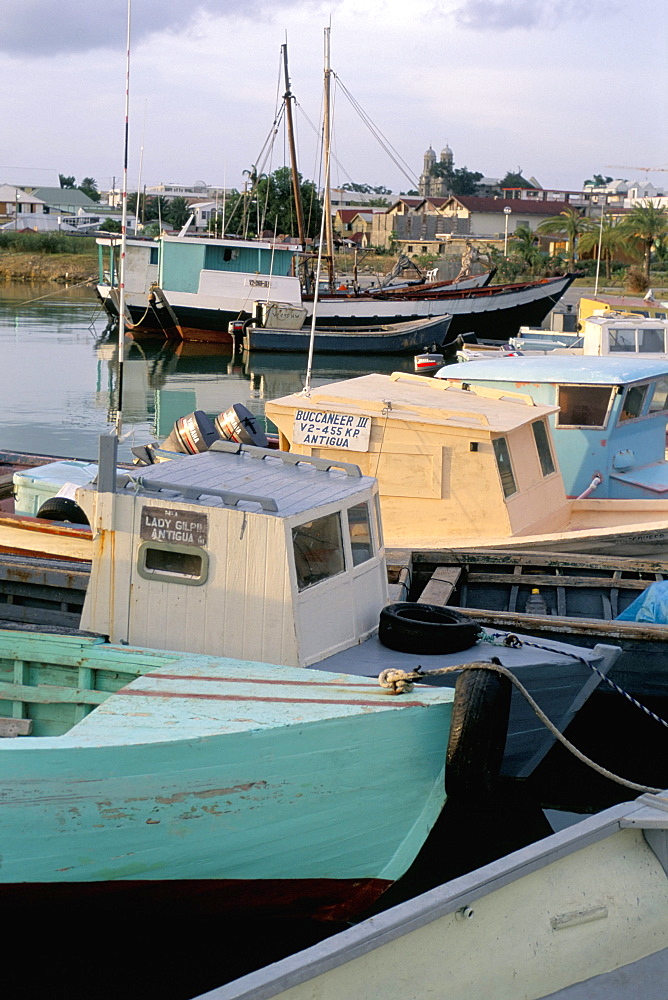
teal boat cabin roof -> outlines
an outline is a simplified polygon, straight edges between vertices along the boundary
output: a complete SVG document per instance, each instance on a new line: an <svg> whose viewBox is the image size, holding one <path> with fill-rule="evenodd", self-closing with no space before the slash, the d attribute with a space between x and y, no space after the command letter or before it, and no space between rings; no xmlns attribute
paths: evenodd
<svg viewBox="0 0 668 1000"><path fill-rule="evenodd" d="M506 383L570 383L600 385L627 385L668 374L668 359L647 359L639 357L605 357L540 355L476 360L449 365L440 369L435 377L443 379L456 379L460 381L496 381Z"/></svg>

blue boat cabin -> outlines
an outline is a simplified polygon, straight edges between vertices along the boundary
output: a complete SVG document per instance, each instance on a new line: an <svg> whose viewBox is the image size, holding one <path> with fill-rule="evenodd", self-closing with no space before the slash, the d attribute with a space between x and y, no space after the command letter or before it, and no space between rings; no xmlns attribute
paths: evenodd
<svg viewBox="0 0 668 1000"><path fill-rule="evenodd" d="M567 495L575 498L586 492L597 475L602 480L592 493L596 498L635 499L668 496L668 464L666 460L666 426L668 419L668 361L635 357L545 356L541 355L475 361L443 367L436 376L453 384L472 384L530 393L536 403L558 405L559 411L550 417L554 441Z"/></svg>

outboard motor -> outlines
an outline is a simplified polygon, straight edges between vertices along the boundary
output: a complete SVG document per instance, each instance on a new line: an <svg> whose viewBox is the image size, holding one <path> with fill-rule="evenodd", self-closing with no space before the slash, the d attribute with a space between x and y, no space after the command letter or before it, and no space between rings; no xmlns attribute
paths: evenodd
<svg viewBox="0 0 668 1000"><path fill-rule="evenodd" d="M218 437L217 428L208 416L201 409L177 419L170 434L160 446L165 450L175 452L190 454L205 452Z"/></svg>
<svg viewBox="0 0 668 1000"><path fill-rule="evenodd" d="M269 444L265 433L259 425L256 417L242 404L235 404L226 411L222 412L216 417L214 422L216 430L222 439L260 447L267 448Z"/></svg>

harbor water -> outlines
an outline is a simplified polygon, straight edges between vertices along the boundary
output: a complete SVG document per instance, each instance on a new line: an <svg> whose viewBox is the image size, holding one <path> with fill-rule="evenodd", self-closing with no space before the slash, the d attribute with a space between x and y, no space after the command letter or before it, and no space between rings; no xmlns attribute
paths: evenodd
<svg viewBox="0 0 668 1000"><path fill-rule="evenodd" d="M333 934L343 927L294 921L264 926L262 922L225 924L213 913L199 914L195 901L185 898L178 912L146 912L101 905L93 893L84 914L60 900L34 909L29 898L11 910L6 945L17 974L10 975L10 985L31 996L115 998L122 995L127 1000L159 996L169 1000L185 1000ZM99 435L113 428L117 401L118 343L91 289L0 284L0 450L96 460ZM122 460L131 461L131 447L165 439L176 419L198 408L213 416L240 402L264 421L265 401L303 389L307 358L290 354L233 355L228 346L127 341L124 348ZM591 777L582 764L573 772L564 748L555 748L528 787L505 789L498 798L463 808L449 801L426 846L408 875L389 891L382 905L391 905L491 861L544 836L581 815L635 796L599 776ZM659 782L665 776L660 734L651 746L633 739L633 711L624 703L598 713L606 720L599 733L592 723L595 699L569 735L582 750L632 778ZM363 358L315 357L313 386L376 371L413 371L413 357L374 357L367 367ZM39 945L40 962L34 963L36 941ZM657 766L647 774L647 761ZM637 746L637 760L628 750Z"/></svg>
<svg viewBox="0 0 668 1000"><path fill-rule="evenodd" d="M118 343L116 330L110 328L92 289L20 284L0 285L0 449L84 459L97 458L99 436L113 427L117 402ZM264 421L264 401L303 389L307 359L299 354L232 353L229 345L126 340L124 352L121 460L131 461L131 447L166 438L178 418L198 408L213 416L240 402ZM364 359L328 355L314 358L313 386L368 373ZM372 364L375 371L414 370L411 356L375 357Z"/></svg>

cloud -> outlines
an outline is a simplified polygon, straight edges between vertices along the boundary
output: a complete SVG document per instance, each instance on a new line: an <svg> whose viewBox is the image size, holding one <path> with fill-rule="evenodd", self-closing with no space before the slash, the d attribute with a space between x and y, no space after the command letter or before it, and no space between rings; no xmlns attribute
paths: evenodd
<svg viewBox="0 0 668 1000"><path fill-rule="evenodd" d="M581 0L554 0L550 3L542 3L535 0L466 0L463 4L454 9L455 20L460 27L481 31L509 31L519 29L554 28L568 22L573 22L601 11L600 0L592 0L583 11ZM608 5L608 11L615 7L615 3Z"/></svg>
<svg viewBox="0 0 668 1000"><path fill-rule="evenodd" d="M124 0L109 0L106 4L88 0L68 0L63 4L57 4L52 0L2 0L2 31L0 35L0 49L14 56L43 58L70 53L82 53L96 49L112 49L124 51L126 38L127 4ZM132 44L157 34L187 32L201 16L273 19L274 15L299 7L320 6L318 0L208 0L133 0L131 18Z"/></svg>

